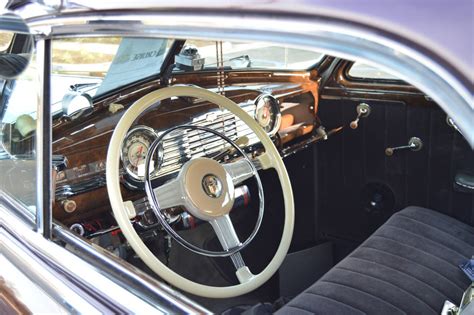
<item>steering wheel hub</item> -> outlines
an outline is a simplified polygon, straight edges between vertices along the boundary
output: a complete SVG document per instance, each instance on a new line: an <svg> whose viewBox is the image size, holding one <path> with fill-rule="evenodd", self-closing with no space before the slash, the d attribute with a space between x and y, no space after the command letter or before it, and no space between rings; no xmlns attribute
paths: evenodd
<svg viewBox="0 0 474 315"><path fill-rule="evenodd" d="M203 157L188 161L183 167L182 172L183 181L186 203L189 212L200 219L208 221L221 216L228 214L232 208L234 203L234 186L231 178L222 165L212 159Z"/></svg>

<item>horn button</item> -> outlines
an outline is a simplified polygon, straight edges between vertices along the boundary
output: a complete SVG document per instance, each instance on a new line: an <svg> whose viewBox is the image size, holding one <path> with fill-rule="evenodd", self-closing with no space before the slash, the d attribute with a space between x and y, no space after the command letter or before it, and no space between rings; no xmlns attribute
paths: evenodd
<svg viewBox="0 0 474 315"><path fill-rule="evenodd" d="M209 221L221 216L228 214L232 208L234 201L234 186L231 176L225 170L223 166L213 159L205 158L198 158L189 161L183 166L184 190L187 210L193 215L203 220Z"/></svg>

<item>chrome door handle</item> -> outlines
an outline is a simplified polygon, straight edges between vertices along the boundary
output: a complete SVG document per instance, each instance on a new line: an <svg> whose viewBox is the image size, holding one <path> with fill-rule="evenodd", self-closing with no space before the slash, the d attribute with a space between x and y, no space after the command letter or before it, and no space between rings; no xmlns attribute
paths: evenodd
<svg viewBox="0 0 474 315"><path fill-rule="evenodd" d="M391 156L398 150L403 150L408 149L412 151L418 151L422 149L423 145L423 143L421 139L417 137L411 137L409 140L408 145L395 147L389 147L385 149L385 153L387 156Z"/></svg>

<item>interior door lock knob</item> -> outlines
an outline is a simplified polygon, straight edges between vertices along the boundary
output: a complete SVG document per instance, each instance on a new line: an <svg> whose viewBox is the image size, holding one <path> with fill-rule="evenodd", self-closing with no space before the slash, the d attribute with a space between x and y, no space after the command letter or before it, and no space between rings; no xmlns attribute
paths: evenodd
<svg viewBox="0 0 474 315"><path fill-rule="evenodd" d="M421 139L417 137L411 137L409 140L408 145L395 147L389 147L385 149L385 153L387 156L391 156L396 152L394 151L408 149L412 151L418 151L422 149L423 145L423 143Z"/></svg>
<svg viewBox="0 0 474 315"><path fill-rule="evenodd" d="M365 103L360 103L356 108L357 116L355 120L351 121L350 126L351 129L357 129L360 118L364 118L370 115L371 109L369 105Z"/></svg>

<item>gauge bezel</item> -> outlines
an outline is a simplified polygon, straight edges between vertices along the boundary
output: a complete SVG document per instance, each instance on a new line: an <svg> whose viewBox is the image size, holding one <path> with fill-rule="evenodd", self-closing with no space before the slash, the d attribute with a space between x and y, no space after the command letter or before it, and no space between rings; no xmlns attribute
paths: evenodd
<svg viewBox="0 0 474 315"><path fill-rule="evenodd" d="M129 130L124 138L121 146L120 155L120 159L122 163L122 166L127 176L129 176L140 183L144 182L144 176L140 176L136 174L132 171L127 168L124 162L124 153L125 145L130 136L131 136L135 133L140 131L145 133L152 138L151 144L158 136L157 132L153 128L146 126L142 125L138 125ZM161 166L157 164L154 168L152 175L156 175L160 167ZM163 154L163 150L159 150L157 155ZM161 161L163 160L161 157Z"/></svg>
<svg viewBox="0 0 474 315"><path fill-rule="evenodd" d="M274 119L275 120L273 128L268 132L267 133L270 137L274 136L279 130L281 125L281 115L280 104L277 98L270 94L264 93L266 94L262 94L256 98L255 102L254 102L256 106L254 116L254 118L261 127L263 128L258 120L257 115L258 109L264 105L264 98L268 97L272 99L272 106L274 106L274 109L276 113Z"/></svg>

